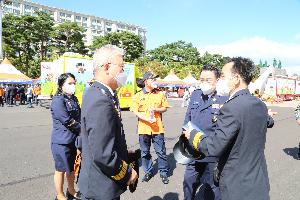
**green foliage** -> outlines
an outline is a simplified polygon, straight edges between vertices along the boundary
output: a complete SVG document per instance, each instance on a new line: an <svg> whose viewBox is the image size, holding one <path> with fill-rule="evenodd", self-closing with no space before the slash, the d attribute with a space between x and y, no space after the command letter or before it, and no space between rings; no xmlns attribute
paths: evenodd
<svg viewBox="0 0 300 200"><path fill-rule="evenodd" d="M171 62L180 62L183 66L190 65L195 65L199 64L200 59L200 55L196 47L193 46L192 43L188 43L180 40L181 41L174 42L169 44L165 44L157 48L146 53L146 56L151 60L157 60L161 62L166 65Z"/></svg>
<svg viewBox="0 0 300 200"><path fill-rule="evenodd" d="M280 60L279 61L277 66L280 70L282 68L282 64Z"/></svg>
<svg viewBox="0 0 300 200"><path fill-rule="evenodd" d="M3 47L5 56L7 56L14 66L31 78L38 78L40 75L40 65L41 61L51 61L66 52L72 52L85 54L89 51L85 47L83 41L83 28L79 27L76 23L65 23L54 27L54 20L50 15L44 12L37 12L35 16L26 15L18 16L10 14L4 16L3 21Z"/></svg>
<svg viewBox="0 0 300 200"><path fill-rule="evenodd" d="M38 12L36 17L28 15L19 16L15 16L11 14L7 15L3 18L3 45L5 56L7 56L16 67L27 75L34 78L38 77L40 73L40 64L41 60L45 59L50 53L50 32L52 31L52 27L54 23L52 18L48 15L42 12Z"/></svg>
<svg viewBox="0 0 300 200"><path fill-rule="evenodd" d="M276 68L277 68L277 61L274 57L273 62L273 67Z"/></svg>
<svg viewBox="0 0 300 200"><path fill-rule="evenodd" d="M220 69L222 69L222 68L226 62L229 58L230 57L223 57L222 55L216 54L209 54L207 51L200 59L200 64L201 66L208 65L214 65Z"/></svg>
<svg viewBox="0 0 300 200"><path fill-rule="evenodd" d="M162 78L168 75L171 69L172 69L177 76L182 79L186 77L190 72L195 78L199 78L203 65L213 64L220 68L225 64L227 58L220 55L206 53L201 57L196 47L189 43L182 41L178 41L173 43L163 45L153 50L146 52L145 56L136 60L135 62L138 67L140 76L147 71L151 70Z"/></svg>
<svg viewBox="0 0 300 200"><path fill-rule="evenodd" d="M53 49L58 55L62 55L66 52L72 52L79 53L83 55L87 54L88 50L85 46L83 41L84 35L84 29L75 22L65 22L54 27L54 30L52 34Z"/></svg>
<svg viewBox="0 0 300 200"><path fill-rule="evenodd" d="M98 48L99 48L107 44L112 44L124 49L126 52L125 57L125 61L130 62L131 62L140 57L141 57L144 51L144 48L141 37L132 33L128 32L115 32L113 33L109 33L104 36L101 36L94 38L93 42L90 48L93 51Z"/></svg>

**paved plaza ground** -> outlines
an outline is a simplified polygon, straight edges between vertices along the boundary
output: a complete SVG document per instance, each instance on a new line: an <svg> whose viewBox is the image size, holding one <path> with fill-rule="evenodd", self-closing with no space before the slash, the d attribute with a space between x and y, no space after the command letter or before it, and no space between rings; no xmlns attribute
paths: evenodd
<svg viewBox="0 0 300 200"><path fill-rule="evenodd" d="M18 199L27 200L45 200L54 199L55 195L53 183L53 177L54 167L50 150L50 138L52 125L50 112L49 109L38 107L29 110L26 106L19 106L15 107L0 107L0 159L1 163L0 172L0 199L7 200L14 200ZM296 159L300 137L300 127L296 124L293 111L299 102L292 101L279 104L269 105L272 110L277 111L278 115L275 118L275 124L274 128L268 130L266 147L265 152L267 160L271 188L270 195L272 200L300 200L300 161ZM158 174L147 183L140 183L135 194L127 192L120 198L126 200L179 200L183 199L182 185L184 171L184 167L175 163L172 151L173 146L176 142L180 132L186 108L180 108L180 101L170 100L172 106L163 117L166 131L166 143L168 158L171 168L170 184L163 185ZM128 146L132 149L138 148L138 138L136 132L136 117L128 111L123 111L123 118ZM156 156L152 149L154 160Z"/></svg>

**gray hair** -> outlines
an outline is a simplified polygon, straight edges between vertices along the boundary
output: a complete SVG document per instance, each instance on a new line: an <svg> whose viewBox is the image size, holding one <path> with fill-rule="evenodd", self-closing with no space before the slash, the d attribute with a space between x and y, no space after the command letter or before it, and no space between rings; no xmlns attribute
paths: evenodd
<svg viewBox="0 0 300 200"><path fill-rule="evenodd" d="M93 68L94 74L98 68L105 64L110 63L113 56L120 55L124 56L125 54L125 50L114 45L108 44L104 46L103 46L100 48L95 50L95 52L93 56Z"/></svg>

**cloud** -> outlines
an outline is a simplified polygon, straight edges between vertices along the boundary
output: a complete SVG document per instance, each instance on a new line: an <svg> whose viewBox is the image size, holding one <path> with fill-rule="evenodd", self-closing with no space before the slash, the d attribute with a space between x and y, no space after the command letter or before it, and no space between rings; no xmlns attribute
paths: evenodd
<svg viewBox="0 0 300 200"><path fill-rule="evenodd" d="M294 37L296 40L300 40L300 33L299 33L294 36Z"/></svg>
<svg viewBox="0 0 300 200"><path fill-rule="evenodd" d="M281 43L274 41L261 37L251 37L253 38L248 38L240 40L235 41L230 43L217 45L211 45L200 47L198 49L202 56L206 52L220 54L224 56L228 56L232 57L237 56L241 56L250 58L256 63L258 63L260 59L264 62L266 59L268 62L268 64L272 64L274 58L281 61L283 67L292 68L294 72L295 70L300 72L300 43L296 44ZM300 33L299 36L300 39Z"/></svg>

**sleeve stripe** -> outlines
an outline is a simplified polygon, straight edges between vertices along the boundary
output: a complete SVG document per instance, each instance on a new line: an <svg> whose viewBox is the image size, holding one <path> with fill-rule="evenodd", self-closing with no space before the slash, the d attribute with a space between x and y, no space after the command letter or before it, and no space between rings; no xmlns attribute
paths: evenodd
<svg viewBox="0 0 300 200"><path fill-rule="evenodd" d="M120 166L121 170L120 171L117 175L113 176L111 176L111 178L118 181L124 178L127 172L128 168L128 164L124 161L122 161L122 164Z"/></svg>
<svg viewBox="0 0 300 200"><path fill-rule="evenodd" d="M200 141L202 134L199 132L198 131L195 135L194 139L193 140L193 145L194 149L198 150L198 145Z"/></svg>

